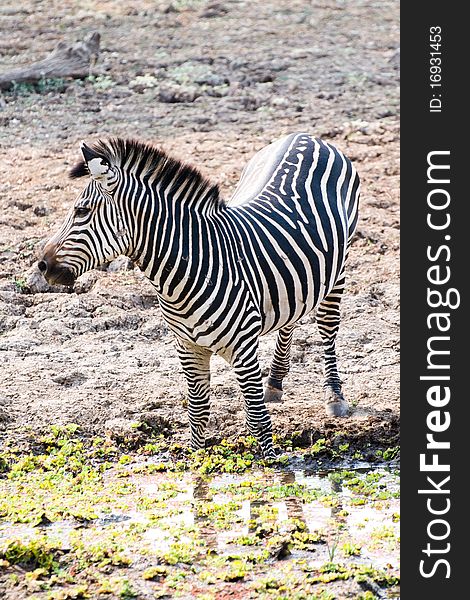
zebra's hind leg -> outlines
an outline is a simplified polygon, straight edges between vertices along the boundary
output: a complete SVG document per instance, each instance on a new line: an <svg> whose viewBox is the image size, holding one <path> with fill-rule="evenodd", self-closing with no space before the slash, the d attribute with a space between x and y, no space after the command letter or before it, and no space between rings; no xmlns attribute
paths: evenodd
<svg viewBox="0 0 470 600"><path fill-rule="evenodd" d="M255 340L252 344L237 352L232 361L236 376L244 398L247 426L250 433L257 439L262 451L264 457L270 459L275 458L275 453L272 440L272 428L271 419L264 400L262 377L257 354L257 343Z"/></svg>
<svg viewBox="0 0 470 600"><path fill-rule="evenodd" d="M316 319L319 331L322 339L324 352L325 374L324 391L325 389L325 407L327 416L334 416L338 417L347 416L349 412L348 404L344 398L341 387L341 381L338 374L335 344L340 322L340 304L344 286L345 279L343 274L340 278L335 286L319 305L316 314Z"/></svg>
<svg viewBox="0 0 470 600"><path fill-rule="evenodd" d="M264 395L265 402L282 402L283 388L282 383L290 368L290 354L293 334L295 327L295 324L283 328L279 330L269 376L267 380Z"/></svg>
<svg viewBox="0 0 470 600"><path fill-rule="evenodd" d="M210 359L212 352L204 348L194 345L190 345L177 338L177 350L186 380L188 389L188 410L191 435L191 447L196 450L205 447L205 434L210 412Z"/></svg>

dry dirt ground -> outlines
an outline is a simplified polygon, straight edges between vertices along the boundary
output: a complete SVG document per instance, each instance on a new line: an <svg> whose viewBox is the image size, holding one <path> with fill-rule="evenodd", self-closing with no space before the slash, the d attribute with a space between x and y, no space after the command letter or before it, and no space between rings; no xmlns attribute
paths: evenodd
<svg viewBox="0 0 470 600"><path fill-rule="evenodd" d="M292 371L286 383L285 403L271 406L274 432L285 436L300 430L316 438L331 432L368 444L396 445L399 419L399 219L398 186L399 163L398 2L387 0L263 1L135 0L132 5L118 0L82 1L3 0L0 9L0 72L44 58L59 41L74 42L97 30L102 34L101 53L88 80L42 81L34 88L22 84L0 95L0 433L5 439L19 435L26 425L38 430L54 423L78 423L85 432L117 435L139 421L186 444L189 434L185 403L185 387L170 331L162 321L153 288L135 268L121 260L104 270L93 271L80 278L72 292L38 287L33 269L41 243L55 231L84 182L68 180L67 172L77 159L79 141L114 135L150 140L198 167L230 196L246 162L256 151L280 135L295 131L308 131L337 145L353 160L362 179L361 215L349 262L347 292L342 307L343 321L337 344L345 395L353 406L352 416L341 420L325 419L322 400L322 365L320 339L312 316L304 317L294 339ZM213 359L211 438L232 437L245 432L242 400L231 370L222 360ZM269 335L261 340L260 357L266 372L276 337Z"/></svg>

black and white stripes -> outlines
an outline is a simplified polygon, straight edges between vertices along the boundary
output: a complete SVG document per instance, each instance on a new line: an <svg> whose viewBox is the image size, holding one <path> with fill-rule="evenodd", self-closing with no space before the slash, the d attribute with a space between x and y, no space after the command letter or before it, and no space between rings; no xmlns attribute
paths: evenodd
<svg viewBox="0 0 470 600"><path fill-rule="evenodd" d="M344 286L344 267L358 215L359 179L351 162L334 146L305 134L291 134L264 148L250 161L229 204L222 202L218 188L204 179L198 171L175 160L150 145L119 139L97 142L92 148L82 146L84 160L71 171L74 178L90 172L91 180L58 234L48 242L40 267L50 280L68 280L120 254L126 254L136 262L156 287L163 316L176 335L178 351L188 384L192 446L198 448L204 446L204 432L209 416L209 357L215 352L232 363L245 401L248 428L258 439L266 457L273 455L270 417L265 402L281 399L283 379L289 371L290 348L296 321L314 309L324 345L327 413L340 416L347 413L336 365L335 341L340 321L339 305ZM273 330L280 330L265 394L257 355L258 337Z"/></svg>

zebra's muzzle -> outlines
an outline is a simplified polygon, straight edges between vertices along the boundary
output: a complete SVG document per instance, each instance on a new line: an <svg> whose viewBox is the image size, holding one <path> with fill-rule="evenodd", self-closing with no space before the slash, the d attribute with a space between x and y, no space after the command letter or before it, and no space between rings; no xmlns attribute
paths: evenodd
<svg viewBox="0 0 470 600"><path fill-rule="evenodd" d="M43 275L48 283L52 285L56 284L68 286L72 286L76 278L73 272L69 268L61 266L54 262L49 262L45 257L38 262L37 266L39 270Z"/></svg>

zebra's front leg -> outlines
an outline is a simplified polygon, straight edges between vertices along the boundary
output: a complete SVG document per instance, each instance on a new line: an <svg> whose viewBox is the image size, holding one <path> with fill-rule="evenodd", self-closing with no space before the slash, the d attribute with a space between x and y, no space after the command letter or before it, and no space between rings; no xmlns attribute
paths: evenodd
<svg viewBox="0 0 470 600"><path fill-rule="evenodd" d="M272 428L271 419L264 400L262 377L257 354L257 341L254 341L251 345L238 352L232 361L237 379L244 398L247 426L250 433L257 439L264 457L270 459L275 458L272 437Z"/></svg>
<svg viewBox="0 0 470 600"><path fill-rule="evenodd" d="M186 380L188 389L188 411L191 435L191 447L195 450L205 447L205 434L210 412L210 359L212 352L204 348L187 343L177 338L177 345L178 353Z"/></svg>
<svg viewBox="0 0 470 600"><path fill-rule="evenodd" d="M269 376L267 380L264 395L265 402L282 402L283 388L282 383L290 368L290 354L293 335L296 325L290 325L279 330L276 342L276 345Z"/></svg>
<svg viewBox="0 0 470 600"><path fill-rule="evenodd" d="M338 281L335 286L319 305L316 314L316 319L319 331L322 339L324 352L325 374L324 391L325 389L325 407L327 415L339 417L347 416L349 412L348 404L344 398L341 386L342 383L337 370L337 361L335 345L337 335L340 323L340 304L345 280L343 275Z"/></svg>

